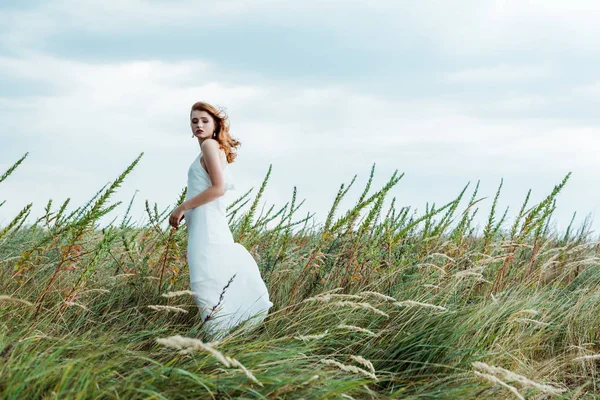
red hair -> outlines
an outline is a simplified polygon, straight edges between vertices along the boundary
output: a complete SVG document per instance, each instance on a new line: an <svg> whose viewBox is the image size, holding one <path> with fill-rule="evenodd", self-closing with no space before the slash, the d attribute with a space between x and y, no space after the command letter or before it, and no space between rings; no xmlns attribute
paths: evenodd
<svg viewBox="0 0 600 400"><path fill-rule="evenodd" d="M229 120L225 109L221 107L217 108L210 104L205 102L197 102L192 105L190 112L190 118L193 111L204 111L211 115L215 124L215 129L213 138L218 141L220 148L224 150L228 163L232 163L238 155L234 152L241 144L239 141L231 136L229 130L230 129Z"/></svg>

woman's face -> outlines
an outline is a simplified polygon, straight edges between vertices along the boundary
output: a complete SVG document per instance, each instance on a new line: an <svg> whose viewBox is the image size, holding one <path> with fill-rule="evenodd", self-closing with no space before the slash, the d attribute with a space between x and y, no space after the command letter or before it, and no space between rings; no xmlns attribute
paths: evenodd
<svg viewBox="0 0 600 400"><path fill-rule="evenodd" d="M205 111L193 110L191 116L190 122L192 131L195 137L203 140L207 138L212 138L214 133L215 127L214 121L211 115Z"/></svg>

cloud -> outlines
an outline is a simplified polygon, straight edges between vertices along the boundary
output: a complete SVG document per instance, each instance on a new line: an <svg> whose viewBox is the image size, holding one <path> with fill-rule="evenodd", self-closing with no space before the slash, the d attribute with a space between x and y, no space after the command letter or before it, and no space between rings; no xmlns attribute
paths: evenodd
<svg viewBox="0 0 600 400"><path fill-rule="evenodd" d="M360 0L346 3L342 9L338 0L309 0L293 3L270 0L224 0L219 2L182 0L174 1L152 1L132 0L113 2L94 0L83 3L72 0L55 0L40 3L38 7L30 9L5 9L0 12L0 20L4 28L2 43L9 45L34 45L38 39L58 31L77 30L98 34L102 33L121 34L133 31L170 30L183 26L194 27L200 34L222 25L232 29L232 24L246 24L250 21L290 30L302 27L308 32L317 28L330 33L349 48L370 46L382 51L394 44L419 42L455 54L495 54L499 52L536 50L546 54L559 54L567 48L578 51L597 52L600 48L595 38L599 30L597 21L600 16L600 6L593 0L572 0L567 5L559 0L521 2L517 0L506 0L498 2L483 2L472 0L463 0L456 2L436 2L435 7L426 2L409 3L386 0L371 2ZM336 23L331 25L331 15L336 15Z"/></svg>
<svg viewBox="0 0 600 400"><path fill-rule="evenodd" d="M550 119L493 123L469 114L462 105L433 99L395 100L355 91L349 86L336 85L317 87L296 86L289 82L278 85L233 84L221 77L214 80L216 67L207 61L181 62L135 61L110 64L63 60L47 55L33 55L28 58L4 58L6 75L17 75L46 83L58 91L56 95L24 97L18 99L4 98L3 122L20 128L0 140L18 140L9 153L2 151L3 160L13 159L26 151L31 152L26 164L7 185L11 206L0 210L5 218L26 202L36 199L38 214L48 198L73 197L73 204L82 204L106 182L115 178L143 150L146 155L116 198L126 203L137 188L142 196L165 206L172 204L185 182L185 172L198 149L191 137L187 118L191 104L201 99L226 105L232 122L232 133L242 141L239 162L231 166L238 182L239 194L261 182L269 162L276 167L266 199L275 203L288 198L293 186L297 184L308 211L317 211L321 219L326 216L328 196L335 196L334 187L357 172L365 178L373 162L377 163L381 183L396 168L411 174L412 194L405 194L405 200L423 199L416 192L431 193L414 180L417 176L454 176L455 189L445 189L454 194L469 180L502 174L517 177L524 171L536 170L538 175L551 176L557 181L568 169L589 170L593 168L600 141L597 127L577 128ZM49 67L43 70L34 68L41 63ZM0 167L6 169L9 164L4 161Z"/></svg>
<svg viewBox="0 0 600 400"><path fill-rule="evenodd" d="M553 0L544 7L512 2L491 4L471 1L438 4L354 1L341 8L339 1L289 3L265 0L196 3L187 1L47 2L34 9L0 9L0 105L0 170L29 150L29 159L2 185L8 201L0 211L0 225L30 200L38 216L48 198L74 197L71 204L83 204L106 182L115 178L143 150L146 155L115 198L127 202L138 188L138 207L145 197L165 207L172 204L185 182L185 171L198 151L188 125L189 106L199 99L226 106L231 118L233 134L243 142L238 161L231 167L238 181L238 193L260 185L270 162L275 167L264 199L279 204L290 198L294 184L307 200L303 209L313 211L323 220L342 180L347 183L356 172L365 183L371 164L377 163L376 184L383 184L396 168L407 174L394 194L404 203L423 208L425 201L449 201L469 180L489 180L485 195L493 195L500 177L505 176L505 198L521 200L531 185L536 193L548 193L569 169L578 177L564 195L565 203L585 213L600 201L598 192L589 188L598 177L599 124L596 115L595 69L585 70L585 57L595 52L595 3L575 2L566 8ZM51 52L75 44L70 56ZM199 49L215 42L223 52ZM272 51L284 48L282 60ZM572 11L587 5L592 12ZM168 51L180 42L178 53ZM583 59L564 56L583 53ZM145 45L148 53L135 52Z"/></svg>
<svg viewBox="0 0 600 400"><path fill-rule="evenodd" d="M554 75L552 68L546 65L501 65L503 64L490 67L469 69L451 73L448 78L450 82L461 83L487 83L510 82L531 82L529 81L548 78Z"/></svg>
<svg viewBox="0 0 600 400"><path fill-rule="evenodd" d="M448 2L444 7L454 7L456 11L428 13L426 17L422 12L419 20L428 20L427 27L447 50L457 54L498 55L506 55L509 51L516 52L534 51L538 54L564 54L566 49L577 52L597 52L600 47L593 37L597 35L599 30L597 21L600 16L600 7L597 2L588 0L575 0L568 3L559 0L522 2L514 0L495 2L464 2L462 8Z"/></svg>

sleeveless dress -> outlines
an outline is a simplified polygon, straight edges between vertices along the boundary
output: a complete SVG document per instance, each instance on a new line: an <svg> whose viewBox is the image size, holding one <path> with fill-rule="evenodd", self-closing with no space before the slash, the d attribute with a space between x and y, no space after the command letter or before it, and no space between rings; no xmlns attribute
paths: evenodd
<svg viewBox="0 0 600 400"><path fill-rule="evenodd" d="M221 303L209 320L202 326L218 338L223 337L230 329L247 320L249 325L258 325L263 321L273 304L269 299L268 291L253 257L244 246L234 241L226 216L226 205L223 196L207 203L184 212L188 238L187 251L191 288L203 322L214 306L218 304L222 291L233 276L233 279L225 291ZM189 167L186 200L191 198L212 186L210 178L200 161L201 152ZM226 166L223 170L226 192L235 188L231 175Z"/></svg>

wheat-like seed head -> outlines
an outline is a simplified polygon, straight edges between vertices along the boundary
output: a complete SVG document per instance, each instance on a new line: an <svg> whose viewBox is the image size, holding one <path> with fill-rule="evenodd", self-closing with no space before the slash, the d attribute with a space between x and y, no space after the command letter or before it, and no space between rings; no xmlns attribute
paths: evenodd
<svg viewBox="0 0 600 400"><path fill-rule="evenodd" d="M83 305L80 304L75 302L69 301L65 301L65 305L66 304L69 306L77 306L83 309L88 310L89 310L88 308Z"/></svg>
<svg viewBox="0 0 600 400"><path fill-rule="evenodd" d="M600 241L596 241L592 242L589 242L585 243L575 246L563 254L566 254L564 255L570 254L582 248L590 246L595 246L598 244L600 244Z"/></svg>
<svg viewBox="0 0 600 400"><path fill-rule="evenodd" d="M592 355L587 355L574 358L572 361L591 360L595 360L600 359L600 354L596 354Z"/></svg>
<svg viewBox="0 0 600 400"><path fill-rule="evenodd" d="M378 292L374 291L364 291L360 293L360 295L369 296L373 296L380 299L388 301L398 301L394 297L388 296Z"/></svg>
<svg viewBox="0 0 600 400"><path fill-rule="evenodd" d="M331 298L338 298L355 299L362 299L363 297L359 295L347 294L331 294L326 296L328 296Z"/></svg>
<svg viewBox="0 0 600 400"><path fill-rule="evenodd" d="M303 302L317 301L324 302L328 302L335 299L339 298L356 299L362 299L362 297L357 295L339 294L328 294L324 295L319 295L305 299Z"/></svg>
<svg viewBox="0 0 600 400"><path fill-rule="evenodd" d="M427 303L418 302L410 300L407 300L403 301L394 303L395 305L400 306L420 306L422 307L434 309L442 311L447 311L447 308Z"/></svg>
<svg viewBox="0 0 600 400"><path fill-rule="evenodd" d="M232 366L236 366L240 368L249 379L257 384L262 387L263 385L249 370L236 359L231 358L227 357L230 362Z"/></svg>
<svg viewBox="0 0 600 400"><path fill-rule="evenodd" d="M358 363L362 365L367 367L372 373L375 373L375 371L374 367L370 361L366 359L361 356L357 355L350 355L350 357Z"/></svg>
<svg viewBox="0 0 600 400"><path fill-rule="evenodd" d="M188 294L190 295L194 295L194 292L189 290L181 290L183 291L179 291L164 293L163 292L162 297L170 298Z"/></svg>
<svg viewBox="0 0 600 400"><path fill-rule="evenodd" d="M170 347L178 349L182 349L187 353L189 353L191 348L197 348L208 352L220 362L227 367L237 367L241 369L248 378L262 387L263 385L251 372L236 359L227 356L205 343L198 339L189 338L178 335L168 337L166 338L156 338L157 343Z"/></svg>
<svg viewBox="0 0 600 400"><path fill-rule="evenodd" d="M482 273L478 271L472 269L469 269L465 270L459 271L454 274L454 276L459 278L462 277L472 276L483 277Z"/></svg>
<svg viewBox="0 0 600 400"><path fill-rule="evenodd" d="M8 295L0 295L0 302L12 302L24 304L29 306L33 306L33 304L31 302L24 300L12 297Z"/></svg>
<svg viewBox="0 0 600 400"><path fill-rule="evenodd" d="M348 372L352 372L356 374L361 374L367 376L372 379L373 379L378 382L378 379L374 373L365 370L361 368L349 365L346 365L330 359L321 359L320 361L323 363L336 366L342 370Z"/></svg>
<svg viewBox="0 0 600 400"><path fill-rule="evenodd" d="M148 308L158 311L170 311L182 313L188 313L188 311L184 309L177 307L170 306L164 305L149 305Z"/></svg>
<svg viewBox="0 0 600 400"><path fill-rule="evenodd" d="M555 395L559 395L567 390L565 389L556 387L536 382L526 377L515 373L509 370L500 367L492 366L482 362L473 362L472 365L474 367L492 374L499 375L506 380L519 382L526 387L530 387L535 388L545 393Z"/></svg>
<svg viewBox="0 0 600 400"><path fill-rule="evenodd" d="M367 334L371 336L378 336L377 334L365 328L360 327L351 325L340 324L339 326L338 324L338 328L359 332Z"/></svg>
<svg viewBox="0 0 600 400"><path fill-rule="evenodd" d="M521 400L525 400L523 396L522 397L516 388L512 386L507 384L498 378L492 375L487 374L476 371L472 371L474 374L494 384L498 384L504 387L513 393L517 398Z"/></svg>
<svg viewBox="0 0 600 400"><path fill-rule="evenodd" d="M131 273L123 273L125 274L120 274L112 276L112 278L116 278L127 277L134 276L137 274Z"/></svg>
<svg viewBox="0 0 600 400"><path fill-rule="evenodd" d="M388 318L389 318L389 315L382 311L374 307L368 303L362 302L356 303L358 302L342 301L339 301L331 303L331 305L338 306L345 306L353 308L357 308L366 309Z"/></svg>
<svg viewBox="0 0 600 400"><path fill-rule="evenodd" d="M300 340L302 340L320 339L328 335L328 330L327 330L322 334L306 335L304 336L300 335L293 337Z"/></svg>

